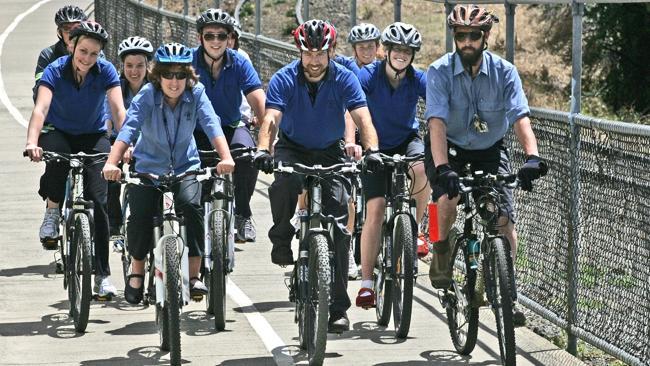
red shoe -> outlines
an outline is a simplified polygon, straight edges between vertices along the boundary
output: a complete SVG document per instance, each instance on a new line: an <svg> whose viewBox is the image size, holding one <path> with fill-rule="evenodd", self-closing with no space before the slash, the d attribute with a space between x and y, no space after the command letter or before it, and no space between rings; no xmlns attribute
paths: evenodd
<svg viewBox="0 0 650 366"><path fill-rule="evenodd" d="M358 293L356 300L356 306L366 309L372 308L376 307L376 298L374 290L369 288L361 288Z"/></svg>
<svg viewBox="0 0 650 366"><path fill-rule="evenodd" d="M429 252L428 244L424 234L423 235L422 233L418 235L417 244L417 254L419 258L425 257Z"/></svg>

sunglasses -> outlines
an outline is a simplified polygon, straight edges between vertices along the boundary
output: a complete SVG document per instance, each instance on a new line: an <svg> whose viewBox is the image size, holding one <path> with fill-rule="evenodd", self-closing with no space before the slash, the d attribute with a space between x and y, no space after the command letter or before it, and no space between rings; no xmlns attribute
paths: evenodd
<svg viewBox="0 0 650 366"><path fill-rule="evenodd" d="M171 72L173 71L166 71L168 72L163 72L160 74L162 78L170 80L174 78L178 80L182 80L187 78L189 74L185 71Z"/></svg>
<svg viewBox="0 0 650 366"><path fill-rule="evenodd" d="M459 42L463 42L464 41L469 37L470 41L476 41L480 40L483 35L483 32L479 31L473 31L469 32L455 32L454 35L454 39Z"/></svg>
<svg viewBox="0 0 650 366"><path fill-rule="evenodd" d="M220 41L225 41L228 37L229 34L227 33L207 33L203 34L203 39L206 41L212 41L216 39L217 39Z"/></svg>

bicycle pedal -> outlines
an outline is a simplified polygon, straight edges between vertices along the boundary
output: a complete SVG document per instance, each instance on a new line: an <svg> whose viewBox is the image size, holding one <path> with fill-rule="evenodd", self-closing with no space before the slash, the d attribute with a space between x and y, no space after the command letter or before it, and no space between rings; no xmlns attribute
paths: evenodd
<svg viewBox="0 0 650 366"><path fill-rule="evenodd" d="M200 302L202 301L204 296L201 294L197 294L195 295L191 295L192 300L195 302Z"/></svg>
<svg viewBox="0 0 650 366"><path fill-rule="evenodd" d="M104 295L102 296L98 294L94 294L93 296L93 300L98 301L111 301L112 299L112 295L108 294L109 295Z"/></svg>

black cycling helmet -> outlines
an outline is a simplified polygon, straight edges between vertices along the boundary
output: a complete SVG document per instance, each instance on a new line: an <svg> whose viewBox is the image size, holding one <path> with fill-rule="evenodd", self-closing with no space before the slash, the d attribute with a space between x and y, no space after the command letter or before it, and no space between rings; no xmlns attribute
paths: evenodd
<svg viewBox="0 0 650 366"><path fill-rule="evenodd" d="M206 10L199 15L196 20L196 28L198 33L202 33L203 27L210 25L217 25L221 26L225 28L230 32L234 32L235 20L231 15L224 11L220 9L215 9L211 8Z"/></svg>
<svg viewBox="0 0 650 366"><path fill-rule="evenodd" d="M70 35L70 39L74 40L81 35L93 38L99 41L101 44L102 49L103 49L108 40L108 34L103 28L100 24L92 21L81 21L76 27L71 30Z"/></svg>
<svg viewBox="0 0 650 366"><path fill-rule="evenodd" d="M54 20L57 27L59 27L63 24L68 23L75 23L77 22L86 21L88 18L82 9L77 6L70 5L66 5L58 10L55 15Z"/></svg>

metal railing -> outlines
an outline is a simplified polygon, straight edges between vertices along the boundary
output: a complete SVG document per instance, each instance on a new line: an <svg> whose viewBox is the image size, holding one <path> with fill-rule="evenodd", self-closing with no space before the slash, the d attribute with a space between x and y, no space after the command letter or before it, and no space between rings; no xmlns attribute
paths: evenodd
<svg viewBox="0 0 650 366"><path fill-rule="evenodd" d="M516 192L518 245L516 268L521 302L538 314L566 330L569 335L569 350L575 354L576 337L594 345L632 365L649 365L650 359L650 268L647 264L650 257L650 127L596 119L580 114L580 75L574 61L571 113L533 108L531 116L541 155L549 161L550 171L532 193ZM137 34L147 37L155 44L172 41L194 45L197 40L193 15L182 15L135 0L95 0L95 17L111 34L111 39L105 50L106 57L117 62L117 45L121 39ZM266 84L277 70L298 57L296 47L261 35L261 0L255 0L256 18L255 34L243 33L240 46L249 53L262 80ZM581 32L581 1L505 1L505 6L535 3L561 3L574 7L574 32ZM523 162L525 156L511 133L507 137L514 169ZM581 58L578 38L573 60ZM424 110L422 103L418 109L421 118ZM496 1L477 1L484 4Z"/></svg>

